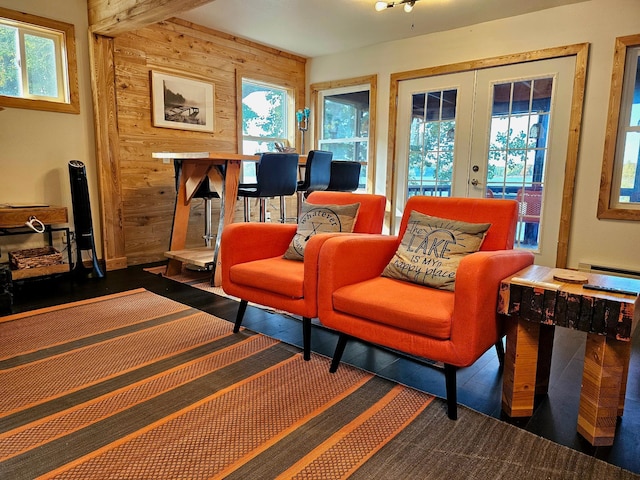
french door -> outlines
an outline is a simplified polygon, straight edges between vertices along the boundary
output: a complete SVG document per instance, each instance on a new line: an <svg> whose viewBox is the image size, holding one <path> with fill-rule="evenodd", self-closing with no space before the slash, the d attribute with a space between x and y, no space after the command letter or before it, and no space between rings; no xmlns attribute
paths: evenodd
<svg viewBox="0 0 640 480"><path fill-rule="evenodd" d="M408 197L416 195L483 197L516 199L519 203L519 218L515 247L530 249L536 256L536 263L555 267L575 68L575 57L562 57L491 68L401 81L398 88L398 120L396 162L395 211L400 216Z"/></svg>

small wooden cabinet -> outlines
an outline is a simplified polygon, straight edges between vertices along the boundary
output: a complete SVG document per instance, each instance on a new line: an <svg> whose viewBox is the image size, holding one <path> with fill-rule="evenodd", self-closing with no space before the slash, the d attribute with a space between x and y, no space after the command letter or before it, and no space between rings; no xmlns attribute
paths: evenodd
<svg viewBox="0 0 640 480"><path fill-rule="evenodd" d="M24 206L0 205L0 235L34 235L39 234L25 225L32 217L36 217L45 226L42 234L48 236L48 244L52 245L52 233L56 231L65 231L67 240L69 242L69 227L54 227L54 225L68 224L68 212L66 207L54 206ZM11 270L12 281L67 272L71 270L71 257L67 248L67 263L15 270Z"/></svg>

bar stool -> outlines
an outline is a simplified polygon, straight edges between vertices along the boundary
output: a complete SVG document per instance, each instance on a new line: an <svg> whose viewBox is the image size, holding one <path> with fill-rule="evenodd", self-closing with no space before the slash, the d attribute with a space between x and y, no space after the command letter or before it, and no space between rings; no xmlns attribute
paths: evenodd
<svg viewBox="0 0 640 480"><path fill-rule="evenodd" d="M314 191L326 191L329 184L331 172L331 164L333 152L317 150L311 150L308 154L305 166L305 173L304 180L297 182L297 219L301 214L302 205L304 198Z"/></svg>
<svg viewBox="0 0 640 480"><path fill-rule="evenodd" d="M336 191L353 192L358 189L361 169L361 165L360 162L352 161L347 161L335 160L331 162L331 173L329 185L327 189L329 191Z"/></svg>
<svg viewBox="0 0 640 480"><path fill-rule="evenodd" d="M204 200L205 210L205 222L203 238L207 247L211 246L211 241L213 237L212 233L212 224L211 220L212 214L212 198L220 198L219 194L211 186L209 177L205 177L193 196L193 198L200 198ZM182 160L174 160L175 184L176 191L177 193L182 172Z"/></svg>
<svg viewBox="0 0 640 480"><path fill-rule="evenodd" d="M205 176L205 178L196 191L193 196L193 198L200 198L204 200L205 211L204 216L205 221L203 238L207 247L211 247L211 241L213 237L212 232L212 199L216 198L220 198L219 194L213 189L211 187L209 178Z"/></svg>
<svg viewBox="0 0 640 480"><path fill-rule="evenodd" d="M246 222L250 221L249 198L258 198L260 203L260 211L259 218L262 223L266 221L266 198L280 196L280 220L282 224L286 221L284 196L292 195L296 193L299 157L298 153L277 153L263 153L256 165L256 183L245 184L239 184L238 197L244 197L244 218Z"/></svg>

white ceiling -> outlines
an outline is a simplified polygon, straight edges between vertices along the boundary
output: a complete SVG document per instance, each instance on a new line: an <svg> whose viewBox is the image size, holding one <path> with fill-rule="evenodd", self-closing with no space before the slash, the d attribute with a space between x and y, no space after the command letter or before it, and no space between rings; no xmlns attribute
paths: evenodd
<svg viewBox="0 0 640 480"><path fill-rule="evenodd" d="M417 0L413 12L407 13L399 6L378 12L374 8L375 0L216 0L206 5L179 15L179 18L305 57L315 57L405 38L463 27L492 20L514 16L563 5L582 2L586 0Z"/></svg>

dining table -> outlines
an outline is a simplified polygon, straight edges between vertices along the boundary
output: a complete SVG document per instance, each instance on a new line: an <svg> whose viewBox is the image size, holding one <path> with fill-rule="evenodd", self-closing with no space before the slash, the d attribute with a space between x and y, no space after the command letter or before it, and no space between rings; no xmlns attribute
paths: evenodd
<svg viewBox="0 0 640 480"><path fill-rule="evenodd" d="M259 162L260 154L251 155L228 152L210 151L208 152L152 152L152 158L161 159L167 163L173 161L176 166L176 179L177 193L169 249L164 255L169 259L165 276L170 277L180 274L184 265L192 262L196 265L210 267L212 271L211 282L212 286L219 286L221 282L220 256L219 251L221 235L224 227L233 222L235 212L242 162ZM191 202L198 188L207 176L210 181L210 185L218 194L221 200L218 228L214 247L186 248L186 244ZM307 156L300 156L300 162L303 166Z"/></svg>

